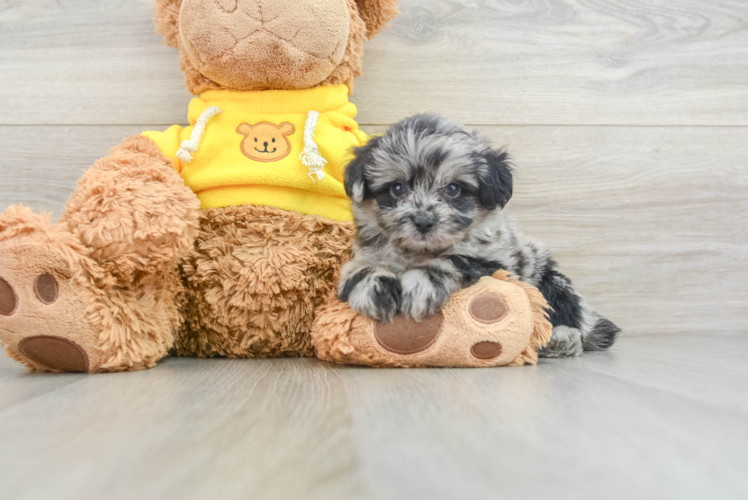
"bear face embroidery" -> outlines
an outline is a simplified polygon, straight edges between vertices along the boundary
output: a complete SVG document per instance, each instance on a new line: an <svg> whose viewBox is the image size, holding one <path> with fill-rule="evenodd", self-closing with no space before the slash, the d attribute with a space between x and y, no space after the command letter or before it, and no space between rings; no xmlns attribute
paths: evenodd
<svg viewBox="0 0 748 500"><path fill-rule="evenodd" d="M261 162L273 162L278 161L288 156L291 150L291 146L288 137L295 132L295 126L289 122L284 122L279 125L269 122L261 122L254 125L246 123L240 124L237 129L237 133L244 136L244 138L241 143L241 150L244 155L250 159Z"/></svg>

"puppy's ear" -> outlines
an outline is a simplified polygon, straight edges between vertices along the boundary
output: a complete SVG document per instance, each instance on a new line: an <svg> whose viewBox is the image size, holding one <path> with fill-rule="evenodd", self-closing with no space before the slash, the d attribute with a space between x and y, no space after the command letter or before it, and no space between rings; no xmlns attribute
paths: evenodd
<svg viewBox="0 0 748 500"><path fill-rule="evenodd" d="M482 155L488 167L487 172L481 180L481 186L479 190L479 200L482 206L488 210L493 210L498 207L503 208L508 202L512 196L513 188L512 168L509 164L509 159L506 152L499 150L488 149Z"/></svg>
<svg viewBox="0 0 748 500"><path fill-rule="evenodd" d="M398 0L355 0L358 7L360 17L363 19L367 27L367 38L370 40L383 29L387 22L395 18L399 12L397 9Z"/></svg>
<svg viewBox="0 0 748 500"><path fill-rule="evenodd" d="M374 150L378 145L381 140L381 136L373 137L363 146L354 149L354 159L346 167L344 177L344 185L347 196L355 203L360 203L365 199L372 195L366 183L366 170L371 162Z"/></svg>

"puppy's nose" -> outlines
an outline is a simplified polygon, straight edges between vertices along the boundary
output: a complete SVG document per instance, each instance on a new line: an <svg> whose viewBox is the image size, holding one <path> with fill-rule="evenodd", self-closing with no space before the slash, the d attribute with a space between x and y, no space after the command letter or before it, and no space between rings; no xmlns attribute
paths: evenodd
<svg viewBox="0 0 748 500"><path fill-rule="evenodd" d="M427 233L432 230L436 223L436 219L432 217L417 216L413 218L413 222L419 232L423 234Z"/></svg>
<svg viewBox="0 0 748 500"><path fill-rule="evenodd" d="M270 144L267 142L265 142L263 143L266 148L268 148L266 147Z"/></svg>

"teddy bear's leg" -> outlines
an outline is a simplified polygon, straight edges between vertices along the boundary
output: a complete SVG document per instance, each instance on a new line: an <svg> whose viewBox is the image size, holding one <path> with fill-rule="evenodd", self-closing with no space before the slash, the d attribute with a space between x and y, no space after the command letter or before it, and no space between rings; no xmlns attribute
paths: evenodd
<svg viewBox="0 0 748 500"><path fill-rule="evenodd" d="M58 223L52 226L49 216L35 215L25 207L11 207L0 216L0 340L11 357L35 370L92 372L140 369L151 366L173 346L173 331L180 322L175 298L182 287L176 269L176 260L189 249L195 237L198 201L157 146L145 137L137 136L126 140L84 174Z"/></svg>
<svg viewBox="0 0 748 500"><path fill-rule="evenodd" d="M539 291L500 270L491 277L485 277L473 286L456 292L438 313L418 322L399 314L391 323L383 324L359 315L346 304L332 297L320 310L312 331L312 339L318 358L341 363L401 367L432 366L455 367L479 367L532 364L537 362L536 348L545 344L551 336L551 326L546 313L547 303Z"/></svg>

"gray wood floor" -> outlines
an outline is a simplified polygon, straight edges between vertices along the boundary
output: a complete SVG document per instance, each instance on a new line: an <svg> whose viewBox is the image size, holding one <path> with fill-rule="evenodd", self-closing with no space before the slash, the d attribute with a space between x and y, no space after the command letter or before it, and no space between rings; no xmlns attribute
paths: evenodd
<svg viewBox="0 0 748 500"><path fill-rule="evenodd" d="M464 121L508 148L516 166L515 195L508 208L525 231L550 245L563 269L598 310L624 327L624 335L612 351L522 368L475 370L380 370L334 367L315 360L166 360L148 372L99 376L29 374L8 359L0 356L0 498L19 498L339 498L748 499L748 161L748 0L401 0L402 15L365 50L364 73L353 96L362 126L371 133L415 112L436 111ZM149 0L0 0L0 210L16 202L59 214L82 172L125 136L185 123L188 99L175 50L167 48L153 32Z"/></svg>
<svg viewBox="0 0 748 500"><path fill-rule="evenodd" d="M10 499L67 498L209 498L442 499L483 498L570 499L748 499L748 362L748 335L694 335L626 337L610 351L571 360L543 361L536 367L450 370L390 370L331 366L316 360L225 360L169 359L150 371L98 376L29 374L6 358L0 360L0 497Z"/></svg>

